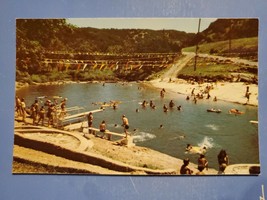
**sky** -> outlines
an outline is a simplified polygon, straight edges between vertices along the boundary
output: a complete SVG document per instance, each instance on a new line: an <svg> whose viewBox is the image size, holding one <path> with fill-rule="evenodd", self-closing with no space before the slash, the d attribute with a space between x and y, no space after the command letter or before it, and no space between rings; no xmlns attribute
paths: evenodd
<svg viewBox="0 0 267 200"><path fill-rule="evenodd" d="M198 29L199 18L67 18L67 22L77 26L78 27L85 27L102 28L131 29L144 29L161 30L165 29L166 30L173 30L184 31L188 33L197 33ZM216 18L201 18L200 31L206 30L210 24L212 22L216 20Z"/></svg>

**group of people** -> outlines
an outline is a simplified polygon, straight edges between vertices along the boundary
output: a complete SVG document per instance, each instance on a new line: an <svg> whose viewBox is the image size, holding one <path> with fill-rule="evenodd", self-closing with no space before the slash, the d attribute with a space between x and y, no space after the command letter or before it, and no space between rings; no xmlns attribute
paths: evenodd
<svg viewBox="0 0 267 200"><path fill-rule="evenodd" d="M205 175L204 169L208 170L208 161L205 156L204 154L200 154L200 155L197 161L198 165L197 169L199 170L196 172L189 168L189 164L190 162L189 158L185 158L183 161L183 164L180 169L180 174L183 175L194 175L192 174L199 175ZM222 149L217 156L219 168L218 171L218 175L220 175L225 174L225 170L226 168L229 164L229 158L225 150L223 149Z"/></svg>
<svg viewBox="0 0 267 200"><path fill-rule="evenodd" d="M57 119L64 118L64 115L65 117L67 113L66 110L66 103L67 99L65 98L64 98L59 105L55 99L53 103L51 100L47 99L43 105L40 105L41 102L40 102L37 97L34 102L28 107L27 108L25 100L24 98L20 98L16 95L16 101L15 112L17 113L17 117L22 117L22 121L27 124L26 120L27 114L32 120L32 124L35 125L39 125L40 121L42 126L44 126L46 118L47 118L47 126L51 126L50 125L54 126L56 123Z"/></svg>
<svg viewBox="0 0 267 200"><path fill-rule="evenodd" d="M197 100L200 99L204 99L206 96L206 99L210 99L211 97L210 92L213 88L214 89L213 85L207 85L204 90L199 90L201 91L196 94L195 93L195 88L192 89L191 93L191 97L193 97L193 101L196 105L197 104ZM217 97L215 96L214 95L213 101L217 101ZM190 100L190 96L188 96L187 95L186 100Z"/></svg>
<svg viewBox="0 0 267 200"><path fill-rule="evenodd" d="M101 138L104 138L107 134L107 139L110 140L111 140L111 134L109 133L106 134L107 131L105 119L104 121L103 119L99 126L99 130L102 134ZM88 116L87 114L88 128L88 133L90 134L94 134L96 136L98 135L92 130L93 122L93 116L92 112L89 112ZM124 115L122 115L122 125L124 128L125 138L127 138L129 134L128 131L129 127L129 123L128 118Z"/></svg>

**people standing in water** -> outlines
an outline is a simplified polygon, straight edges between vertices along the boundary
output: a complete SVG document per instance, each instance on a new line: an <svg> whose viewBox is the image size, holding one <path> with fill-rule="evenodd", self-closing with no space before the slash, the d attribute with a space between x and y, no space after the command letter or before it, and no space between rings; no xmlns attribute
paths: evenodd
<svg viewBox="0 0 267 200"><path fill-rule="evenodd" d="M87 115L88 127L88 133L91 134L93 132L90 128L92 127L93 121L93 116L92 112L89 112L88 117Z"/></svg>
<svg viewBox="0 0 267 200"><path fill-rule="evenodd" d="M180 169L180 174L183 175L189 175L193 174L193 171L188 167L190 160L187 158L183 160L183 164Z"/></svg>
<svg viewBox="0 0 267 200"><path fill-rule="evenodd" d="M166 92L164 88L160 91L160 97L162 97L163 98L165 94L165 92Z"/></svg>
<svg viewBox="0 0 267 200"><path fill-rule="evenodd" d="M129 128L129 122L125 115L122 115L122 120L123 124L122 125L124 128L124 132L126 136L125 135L126 139L128 135L128 131L127 131Z"/></svg>
<svg viewBox="0 0 267 200"><path fill-rule="evenodd" d="M190 97L188 96L187 95L186 100L190 100Z"/></svg>
<svg viewBox="0 0 267 200"><path fill-rule="evenodd" d="M163 111L166 112L168 111L168 108L165 103L163 106Z"/></svg>
<svg viewBox="0 0 267 200"><path fill-rule="evenodd" d="M195 88L193 88L191 92L191 96L192 96L196 95L194 93Z"/></svg>
<svg viewBox="0 0 267 200"><path fill-rule="evenodd" d="M172 108L176 105L175 104L172 99L169 103L169 107Z"/></svg>
<svg viewBox="0 0 267 200"><path fill-rule="evenodd" d="M145 99L142 103L142 107L145 108L147 104L146 100Z"/></svg>
<svg viewBox="0 0 267 200"><path fill-rule="evenodd" d="M149 104L151 108L152 108L154 104L152 100L151 99Z"/></svg>
<svg viewBox="0 0 267 200"><path fill-rule="evenodd" d="M155 109L156 107L155 103L151 100L150 99L150 104L149 102L150 108Z"/></svg>
<svg viewBox="0 0 267 200"><path fill-rule="evenodd" d="M196 104L197 104L197 98L194 96L193 102Z"/></svg>

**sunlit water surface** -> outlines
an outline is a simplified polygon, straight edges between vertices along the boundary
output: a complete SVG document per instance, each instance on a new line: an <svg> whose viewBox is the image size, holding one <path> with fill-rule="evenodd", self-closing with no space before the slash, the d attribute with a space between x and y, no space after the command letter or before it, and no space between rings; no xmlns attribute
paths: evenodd
<svg viewBox="0 0 267 200"><path fill-rule="evenodd" d="M258 119L258 112L257 107L247 106L221 101L214 102L211 100L199 100L195 105L191 100L186 101L184 95L174 93L167 90L164 98L160 98L160 89L137 83L122 84L108 83L104 86L100 83L83 83L81 84L73 84L42 86L32 86L22 89L17 92L18 97L25 98L28 107L32 104L36 97L43 96L60 96L68 98L67 107L76 106L82 106L86 111L98 109L100 107L91 103L96 102L108 102L111 100L116 100L121 102L116 110L107 107L104 112L99 112L94 114L94 119L93 126L98 127L102 120L106 121L108 129L117 132L122 133L123 131L121 118L122 114L126 115L130 123L130 127L129 131L133 134L136 145L150 148L181 159L189 157L192 162L197 163L198 155L185 152L186 145L190 143L194 146L207 147L208 149L206 154L210 167L217 168L217 155L221 149L225 149L229 155L231 164L244 163L259 163L258 140L258 127L248 121ZM183 111L178 111L176 107L172 110L165 113L162 108L164 104L168 105L171 100L175 101L176 106L181 105ZM151 99L156 105L156 109L151 109L148 104L147 108L142 108L141 103L145 99L148 103ZM228 109L236 108L246 113L238 116L228 114ZM208 113L206 110L213 107L222 109L222 113ZM115 124L120 125L115 128ZM159 128L162 123L163 128ZM139 112L135 111L139 108Z"/></svg>

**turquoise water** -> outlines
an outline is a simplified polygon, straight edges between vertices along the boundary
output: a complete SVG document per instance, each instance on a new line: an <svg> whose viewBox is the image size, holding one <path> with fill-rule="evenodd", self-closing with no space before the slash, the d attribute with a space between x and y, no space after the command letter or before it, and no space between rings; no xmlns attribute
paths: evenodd
<svg viewBox="0 0 267 200"><path fill-rule="evenodd" d="M206 154L210 167L217 168L217 155L221 149L225 149L229 155L231 164L244 163L259 163L258 132L258 127L248 122L251 120L257 120L258 116L258 112L257 107L247 106L221 101L214 102L211 100L199 100L195 105L191 100L186 101L184 95L179 94L167 91L164 98L160 98L160 89L146 85L135 83L124 84L106 83L104 87L101 83L90 83L86 84L74 84L43 86L31 86L20 90L17 94L20 98L24 97L28 106L32 104L37 96L60 96L68 98L67 107L76 106L82 106L86 111L100 108L92 102L108 102L111 100L121 101L117 110L107 107L104 112L95 113L93 126L98 127L101 121L105 120L109 130L117 132L123 132L121 118L122 114L126 115L130 123L130 127L129 131L134 135L134 141L136 145L150 148L181 159L189 157L192 163L197 163L198 155L185 153L185 146L190 143L194 146L207 147L208 149ZM181 105L183 111L179 111L175 108L165 113L162 108L164 104L168 105L171 100L175 101L176 106ZM145 99L148 103L151 99L155 104L157 109L151 109L148 104L147 108L142 108L141 104ZM228 114L228 109L236 108L246 113L238 116ZM213 107L222 109L222 113L208 113L206 110ZM135 112L137 108L140 112ZM120 125L115 128L115 124ZM159 128L162 123L163 128Z"/></svg>

